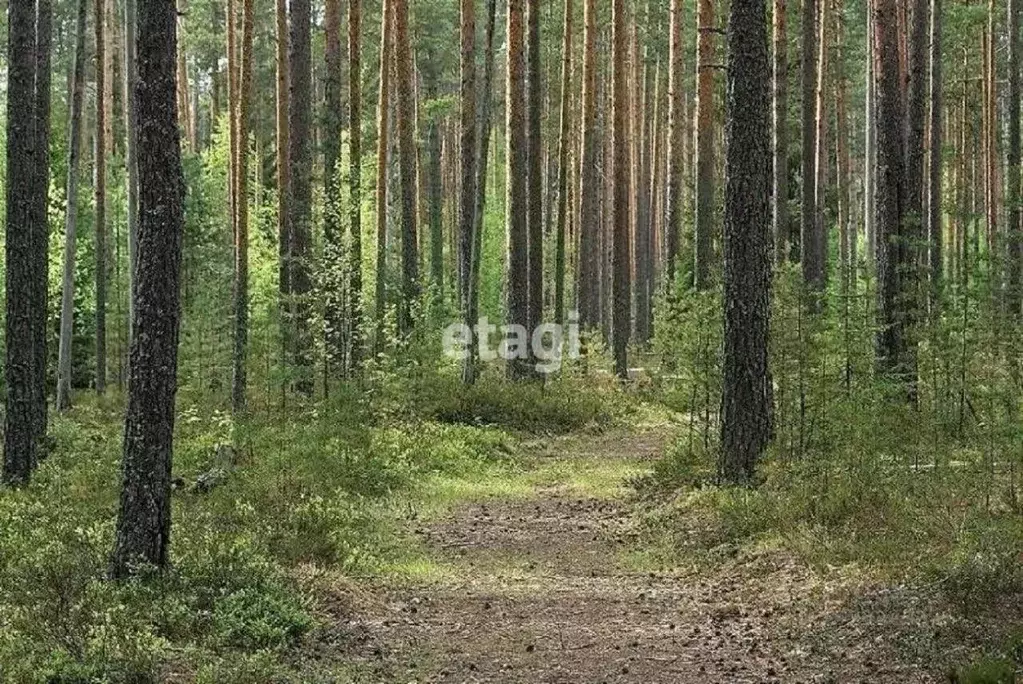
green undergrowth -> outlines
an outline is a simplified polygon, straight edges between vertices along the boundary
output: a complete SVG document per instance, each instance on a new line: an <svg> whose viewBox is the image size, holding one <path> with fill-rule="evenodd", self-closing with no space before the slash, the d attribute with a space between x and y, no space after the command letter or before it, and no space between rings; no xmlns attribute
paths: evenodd
<svg viewBox="0 0 1023 684"><path fill-rule="evenodd" d="M546 411L553 431L604 430L621 420L628 405L603 384L589 389L580 378L514 385L486 376L474 390L463 391L454 375L432 374L406 384L404 393L379 381L333 392L331 398L313 403L292 399L284 406L254 402L252 414L239 423L215 407L180 402L177 423L170 570L125 582L110 582L106 574L117 512L121 439L121 399L84 399L71 413L50 419L55 448L28 487L0 492L0 681L18 683L157 682L173 677L182 681L215 682L320 681L289 656L326 629L323 588L306 577L393 574L420 576L441 573L406 535L406 521L449 502L480 496L509 496L528 483L520 444L528 435L541 432L541 417ZM341 661L321 681L333 681L344 665Z"/></svg>

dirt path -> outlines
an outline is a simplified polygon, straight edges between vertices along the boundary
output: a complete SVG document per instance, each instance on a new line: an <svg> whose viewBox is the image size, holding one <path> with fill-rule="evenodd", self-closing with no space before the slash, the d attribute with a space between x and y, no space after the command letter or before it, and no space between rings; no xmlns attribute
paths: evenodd
<svg viewBox="0 0 1023 684"><path fill-rule="evenodd" d="M666 435L661 431L551 440L532 445L542 451L537 468L554 463L565 476L538 483L526 497L464 504L442 519L417 530L435 561L448 570L443 578L372 587L347 627L360 635L354 655L370 673L357 681L398 683L643 684L773 682L932 682L923 665L896 652L900 646L883 635L901 632L904 620L887 630L870 610L844 610L832 589L825 589L812 573L778 552L751 553L707 574L649 573L622 561L633 543L628 536L629 505L621 495L585 494L572 484L572 473L588 468L598 456L606 467L617 464L625 477L661 454ZM923 632L929 629L930 613L918 606L920 615L911 615ZM900 616L906 611L898 596L889 596Z"/></svg>

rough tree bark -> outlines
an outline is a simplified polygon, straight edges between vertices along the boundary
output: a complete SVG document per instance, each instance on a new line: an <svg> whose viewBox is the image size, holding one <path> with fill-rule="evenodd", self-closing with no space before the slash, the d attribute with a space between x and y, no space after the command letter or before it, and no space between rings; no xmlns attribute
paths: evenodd
<svg viewBox="0 0 1023 684"><path fill-rule="evenodd" d="M475 0L460 0L460 80L460 119L459 136L460 176L461 182L459 200L459 291L464 323L471 330L475 324L470 304L473 284L471 278L474 237L474 219L477 189L476 156L476 97L475 87L476 71L475 36ZM471 385L475 380L475 360L470 342L469 353L463 365L462 376L464 384Z"/></svg>
<svg viewBox="0 0 1023 684"><path fill-rule="evenodd" d="M171 473L180 311L179 291L183 225L183 187L175 92L176 14L174 0L148 0L138 6L138 88L136 99L138 118L147 124L139 128L139 148L145 152L139 158L140 192L139 251L136 289L135 332L131 350L120 504L112 569L114 577L124 577L134 572L140 563L163 567L167 564L171 519Z"/></svg>
<svg viewBox="0 0 1023 684"><path fill-rule="evenodd" d="M37 393L33 418L41 457L45 457L48 414L46 391L49 329L48 304L49 203L50 167L49 155L51 118L51 54L53 9L50 0L37 0L36 4L34 97L35 115L35 143L39 161L34 168L37 176L34 188L33 219L36 263L33 282L33 359L35 386Z"/></svg>
<svg viewBox="0 0 1023 684"><path fill-rule="evenodd" d="M324 284L329 289L324 298L324 324L325 362L329 366L336 363L343 368L346 363L344 325L343 289L338 274L342 272L344 248L341 238L342 232L341 179L340 174L342 107L341 0L327 0L324 4L324 35L325 39L323 89L323 172L324 194L323 223Z"/></svg>
<svg viewBox="0 0 1023 684"><path fill-rule="evenodd" d="M1008 143L1006 173L1006 185L1007 225L1006 229L1007 253L1005 274L1006 280L1006 310L1012 319L1019 319L1021 312L1020 276L1021 272L1021 249L1020 234L1021 230L1020 189L1020 128L1019 11L1018 0L1008 0L1007 20L1008 44ZM935 4L939 4L941 0L935 0Z"/></svg>
<svg viewBox="0 0 1023 684"><path fill-rule="evenodd" d="M719 474L727 482L746 485L753 480L757 463L766 448L771 433L771 397L768 361L771 268L770 211L769 200L770 130L768 84L770 80L764 0L732 0L728 33L729 63L727 72L724 246L724 338L722 416L722 441Z"/></svg>
<svg viewBox="0 0 1023 684"><path fill-rule="evenodd" d="M540 0L526 0L526 66L527 76L526 109L527 207L528 246L528 282L527 329L530 335L538 328L542 321L544 300L543 293L543 159L541 133L541 120L543 108L543 98L541 81Z"/></svg>
<svg viewBox="0 0 1023 684"><path fill-rule="evenodd" d="M802 186L801 207L800 257L804 282L813 291L820 292L824 286L824 268L822 263L818 263L817 258L821 252L816 243L817 232L816 165L815 151L817 146L816 105L815 100L817 73L817 0L803 0L802 29L801 134L802 138L801 165Z"/></svg>
<svg viewBox="0 0 1023 684"><path fill-rule="evenodd" d="M387 178L389 145L390 83L393 60L392 0L383 0L382 11L377 128L377 155L375 207L376 219L375 346L378 353L383 350L384 338L384 325L386 306L386 270L387 266L386 243L387 230L388 182Z"/></svg>
<svg viewBox="0 0 1023 684"><path fill-rule="evenodd" d="M288 254L290 295L292 299L290 328L294 363L298 367L299 375L295 385L297 390L305 394L312 394L312 339L309 331L311 279L312 137L312 74L310 36L311 30L311 13L310 0L290 0L289 69L290 90L288 115L289 133L288 235L290 239Z"/></svg>
<svg viewBox="0 0 1023 684"><path fill-rule="evenodd" d="M930 89L930 139L929 144L930 154L928 216L928 241L930 248L930 290L933 304L939 301L943 276L942 179L943 161L942 144L943 117L942 36L942 0L931 0L931 27L929 91Z"/></svg>
<svg viewBox="0 0 1023 684"><path fill-rule="evenodd" d="M349 103L349 150L350 156L349 179L349 283L350 369L355 371L361 363L363 355L362 241L362 186L361 182L362 146L362 84L361 61L361 13L360 0L349 0L348 11Z"/></svg>
<svg viewBox="0 0 1023 684"><path fill-rule="evenodd" d="M135 301L134 295L135 272L137 267L138 235L138 173L137 150L136 89L137 75L136 50L136 27L137 21L136 0L125 0L125 35L124 68L125 91L124 106L125 130L125 163L127 168L126 179L129 270L129 347L133 336L134 309Z"/></svg>
<svg viewBox="0 0 1023 684"><path fill-rule="evenodd" d="M573 5L572 0L564 0L564 11L562 48L561 96L559 126L558 159L557 221L555 231L555 278L554 311L555 323L564 324L565 320L566 231L568 180L568 156L571 139L570 122L572 54L572 21Z"/></svg>
<svg viewBox="0 0 1023 684"><path fill-rule="evenodd" d="M287 329L291 287L290 280L289 246L290 242L288 216L289 170L288 154L290 146L288 115L290 106L289 61L289 41L287 17L287 0L275 0L276 84L276 98L275 105L277 197L277 223L279 247L279 290L281 297L282 329Z"/></svg>

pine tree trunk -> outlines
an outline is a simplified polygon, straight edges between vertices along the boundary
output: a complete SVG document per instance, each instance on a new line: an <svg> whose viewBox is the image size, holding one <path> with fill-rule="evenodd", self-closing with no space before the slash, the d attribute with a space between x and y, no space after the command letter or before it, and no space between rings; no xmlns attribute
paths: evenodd
<svg viewBox="0 0 1023 684"><path fill-rule="evenodd" d="M388 180L387 174L389 163L390 83L393 61L393 13L392 0L383 0L382 10L377 133L377 156L375 209L376 213L376 272L375 295L376 302L375 321L376 334L375 341L377 354L383 350L384 338L384 327L386 304L387 234Z"/></svg>
<svg viewBox="0 0 1023 684"><path fill-rule="evenodd" d="M864 201L864 229L866 241L866 258L867 274L873 271L872 267L875 262L876 248L875 230L876 206L877 127L876 122L876 52L873 46L874 0L867 0L867 15L868 23L865 68L866 79L864 84L865 100L864 167L863 171Z"/></svg>
<svg viewBox="0 0 1023 684"><path fill-rule="evenodd" d="M927 233L930 250L930 279L932 302L936 305L940 298L943 276L943 241L942 174L943 168L942 133L943 125L942 31L942 0L932 0L931 4L929 97L930 101L930 135L929 148L930 152L929 189ZM1018 225L1018 219L1014 225Z"/></svg>
<svg viewBox="0 0 1023 684"><path fill-rule="evenodd" d="M246 365L248 345L248 318L249 296L248 269L248 143L251 115L250 111L253 92L253 47L254 23L253 0L242 0L242 20L241 71L239 82L238 120L236 128L238 134L236 219L235 232L234 308L234 337L232 391L232 407L235 414L244 411L246 406Z"/></svg>
<svg viewBox="0 0 1023 684"><path fill-rule="evenodd" d="M685 185L683 181L683 162L687 124L683 91L683 84L685 79L683 58L684 48L682 23L683 0L670 0L670 21L668 107L668 127L665 232L666 254L666 286L669 293L674 292L679 256L679 247Z"/></svg>
<svg viewBox="0 0 1023 684"><path fill-rule="evenodd" d="M628 124L628 33L625 0L612 0L612 55L613 129L612 133L613 159L613 202L612 295L612 348L615 374L622 380L628 380L627 347L631 330L630 221L632 204L629 191L630 183ZM702 0L701 5L709 2Z"/></svg>
<svg viewBox="0 0 1023 684"><path fill-rule="evenodd" d="M327 0L324 5L325 49L324 53L323 148L324 199L323 218L323 284L328 290L324 293L325 363L329 365L336 363L343 368L347 364L344 346L344 314L342 278L344 253L341 224L342 217L340 172L342 109L341 0Z"/></svg>
<svg viewBox="0 0 1023 684"><path fill-rule="evenodd" d="M102 94L106 91L104 63L105 55L104 0L95 0L94 7L95 37L95 75L96 85L95 108L94 163L95 255L96 264L95 283L96 311L95 315L96 335L95 349L96 359L95 387L97 394L104 394L106 386L106 297L108 269L107 265L106 206L106 185L105 112Z"/></svg>
<svg viewBox="0 0 1023 684"><path fill-rule="evenodd" d="M599 216L600 186L598 175L597 101L596 97L597 77L596 44L597 29L596 0L584 0L584 52L582 98L580 176L580 222L579 303L581 329L589 330L599 326L601 320L600 297L600 260L603 254L598 250L601 228Z"/></svg>
<svg viewBox="0 0 1023 684"><path fill-rule="evenodd" d="M136 27L137 21L136 0L125 0L125 39L124 62L125 94L124 107L126 150L125 162L127 167L126 180L129 268L129 306L128 310L129 324L129 347L134 335L134 288L138 258L138 181L136 97L137 69L136 56Z"/></svg>
<svg viewBox="0 0 1023 684"><path fill-rule="evenodd" d="M788 166L788 64L787 9L786 0L774 0L773 9L773 106L772 113L773 135L773 210L772 219L774 238L774 254L775 262L780 265L784 263L789 253Z"/></svg>
<svg viewBox="0 0 1023 684"><path fill-rule="evenodd" d="M802 128L801 173L802 179L800 257L804 282L813 291L820 292L824 285L823 265L816 262L820 251L815 241L817 234L816 162L815 153L817 146L816 103L815 98L817 75L817 37L818 21L817 0L803 0L802 24L802 66L801 71L802 109L801 124Z"/></svg>
<svg viewBox="0 0 1023 684"><path fill-rule="evenodd" d="M50 0L36 0L36 15L34 93L36 150L40 157L35 169L37 176L34 189L33 219L36 263L34 273L33 362L36 397L33 417L40 458L45 457L48 414L48 405L46 397L49 327L48 307L49 241L50 134L51 122L51 65L53 12Z"/></svg>
<svg viewBox="0 0 1023 684"><path fill-rule="evenodd" d="M843 295L855 287L855 269L856 231L852 221L852 194L850 184L850 159L848 138L847 87L843 49L845 29L844 16L844 4L842 0L835 0L833 9L834 31L833 65L832 70L835 92L835 135L837 164L838 217L840 264L840 283Z"/></svg>
<svg viewBox="0 0 1023 684"><path fill-rule="evenodd" d="M555 276L554 313L555 323L565 325L566 228L568 205L567 201L569 166L569 149L571 145L571 84L573 39L572 34L573 27L572 22L573 4L572 0L565 0L564 9L562 49L561 96L559 122L557 213L555 232Z"/></svg>
<svg viewBox="0 0 1023 684"><path fill-rule="evenodd" d="M506 114L507 172L506 176L507 194L506 210L507 216L508 250L507 316L509 325L521 327L523 331L528 330L529 316L529 246L528 211L528 151L526 111L526 76L524 28L524 0L509 0L507 12L507 90L505 106ZM509 359L507 369L509 379L522 379L527 373L527 363L523 352L520 358Z"/></svg>
<svg viewBox="0 0 1023 684"><path fill-rule="evenodd" d="M764 0L732 0L728 34L729 55L727 101L724 243L724 289L725 305L722 413L722 444L719 474L727 483L748 484L754 479L756 466L771 436L771 393L768 366L768 338L770 307L771 263L769 190L770 132L768 84L770 80Z"/></svg>
<svg viewBox="0 0 1023 684"><path fill-rule="evenodd" d="M279 289L281 297L281 304L283 339L288 339L287 328L291 310L291 270L289 257L291 240L288 218L289 177L289 162L288 157L290 145L288 114L290 108L289 43L287 16L287 0L275 0L276 85L275 111L277 194L277 222L279 246ZM233 77L229 77L229 83L233 81Z"/></svg>
<svg viewBox="0 0 1023 684"><path fill-rule="evenodd" d="M903 278L903 294L907 299L907 326L911 328L918 314L919 304L918 282L919 266L925 253L921 249L925 235L924 230L925 164L928 85L929 0L912 0L911 24L907 47L908 91L906 162L905 248L908 260Z"/></svg>
<svg viewBox="0 0 1023 684"><path fill-rule="evenodd" d="M463 322L471 332L475 324L471 304L473 283L471 279L474 240L474 232L477 185L477 172L476 168L477 142L476 99L475 0L460 0L460 92L459 165L460 187L458 210L459 223L458 262L459 284L459 299L463 314ZM476 370L474 350L476 344L470 341L462 371L463 382L470 386L475 382Z"/></svg>
<svg viewBox="0 0 1023 684"><path fill-rule="evenodd" d="M696 190L694 286L700 290L710 287L710 263L713 253L713 230L715 206L714 173L715 169L714 148L714 71L716 67L713 63L714 56L713 37L715 29L713 4L712 0L698 0L698 48L697 63L698 87L696 109L696 163L697 169Z"/></svg>
<svg viewBox="0 0 1023 684"><path fill-rule="evenodd" d="M361 13L360 0L349 0L348 10L349 104L349 148L350 156L349 181L349 283L350 369L354 371L361 365L363 354L362 239L362 187L361 180L362 150L362 84L361 61Z"/></svg>
<svg viewBox="0 0 1023 684"><path fill-rule="evenodd" d="M71 350L73 338L74 308L74 289L78 196L77 189L78 183L82 111L85 71L85 37L88 8L88 0L77 0L76 35L68 139L68 168L66 182L66 218L58 358L56 405L58 412L71 408L72 381L72 361Z"/></svg>
<svg viewBox="0 0 1023 684"><path fill-rule="evenodd" d="M163 567L167 565L171 518L171 473L180 310L179 291L183 225L183 186L175 92L176 16L174 0L149 0L138 7L138 72L139 84L136 101L139 120L147 123L139 129L139 148L144 151L139 160L140 192L139 250L136 291L135 334L131 349L120 506L112 568L114 577L124 577L136 571L139 563Z"/></svg>
<svg viewBox="0 0 1023 684"><path fill-rule="evenodd" d="M543 162L541 132L541 123L543 108L541 76L540 11L540 0L526 0L526 19L527 23L526 54L527 87L526 96L526 125L527 191L528 263L528 297L526 325L530 336L542 323L544 299L543 294L544 279L543 274Z"/></svg>
<svg viewBox="0 0 1023 684"><path fill-rule="evenodd" d="M290 25L289 56L290 94L288 115L289 137L288 233L290 237L289 260L291 295L293 299L291 322L294 362L300 371L295 389L306 395L312 394L312 341L309 328L311 311L311 260L312 254L311 231L312 187L312 73L310 36L311 30L311 13L310 0L289 0Z"/></svg>
<svg viewBox="0 0 1023 684"><path fill-rule="evenodd" d="M412 62L412 48L409 24L408 0L389 0L393 8L394 52L398 117L397 128L401 180L402 250L402 296L399 302L398 329L403 335L411 332L413 326L412 309L419 297L418 242L417 210L418 204L417 181L417 158L418 154L415 135L416 107Z"/></svg>
<svg viewBox="0 0 1023 684"><path fill-rule="evenodd" d="M828 227L824 216L827 191L829 164L827 99L828 95L830 34L828 26L830 17L828 0L818 0L817 13L818 29L815 89L815 123L816 127L813 169L814 201L813 233L807 243L807 255L811 261L809 268L812 276L809 282L814 295L811 301L811 307L819 307L827 282Z"/></svg>
<svg viewBox="0 0 1023 684"><path fill-rule="evenodd" d="M1009 50L1008 55L1008 144L1006 174L1007 184L1007 205L1008 209L1007 226L1006 309L1012 319L1018 320L1021 314L1020 276L1023 257L1021 250L1023 246L1020 241L1021 221L1020 198L1020 118L1019 11L1018 0L1009 0L1007 13ZM939 4L941 0L935 0L935 4Z"/></svg>
<svg viewBox="0 0 1023 684"><path fill-rule="evenodd" d="M873 27L878 62L877 79L877 213L876 222L877 302L878 328L876 342L878 367L884 373L901 382L910 390L913 376L907 353L907 320L903 298L901 273L907 262L906 244L904 240L906 183L905 170L905 114L900 84L899 41L896 0L876 0Z"/></svg>

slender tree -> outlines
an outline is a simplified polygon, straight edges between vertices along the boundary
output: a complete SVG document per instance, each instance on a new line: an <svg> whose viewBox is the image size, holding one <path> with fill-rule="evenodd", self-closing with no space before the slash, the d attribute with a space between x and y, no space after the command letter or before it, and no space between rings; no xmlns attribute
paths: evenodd
<svg viewBox="0 0 1023 684"><path fill-rule="evenodd" d="M507 12L507 92L506 96L507 186L508 279L507 290L507 316L509 324L527 328L529 321L528 303L529 276L528 192L528 150L526 136L526 93L523 25L524 21L523 0L509 0ZM508 365L509 378L518 379L526 376L526 364L523 358L513 358Z"/></svg>
<svg viewBox="0 0 1023 684"><path fill-rule="evenodd" d="M571 83L573 39L572 34L573 27L572 23L573 5L572 0L565 0L564 9L562 48L561 97L559 120L557 210L555 234L555 291L554 296L555 322L562 325L565 321L566 227L568 204L569 149L571 145Z"/></svg>
<svg viewBox="0 0 1023 684"><path fill-rule="evenodd" d="M814 291L821 291L824 286L824 265L816 258L824 252L817 244L818 233L817 229L816 168L817 130L815 97L817 80L817 37L818 21L817 0L803 0L802 27L801 135L802 139L801 162L802 189L801 209L800 256L804 281Z"/></svg>
<svg viewBox="0 0 1023 684"><path fill-rule="evenodd" d="M341 179L342 71L341 40L341 0L327 0L324 5L324 31L325 37L323 91L323 173L324 191L323 232L324 244L323 285L327 291L324 305L325 351L327 364L335 363L347 364L343 331L345 318L339 278L342 267L345 249L341 239L342 233Z"/></svg>
<svg viewBox="0 0 1023 684"><path fill-rule="evenodd" d="M470 329L475 325L470 304L473 284L471 280L475 222L474 218L477 188L476 177L476 135L477 131L476 108L475 0L460 0L460 44L461 48L460 65L460 128L459 133L460 155L459 236L459 290L464 322ZM470 343L469 353L464 363L462 376L465 384L470 385L475 382L475 361Z"/></svg>
<svg viewBox="0 0 1023 684"><path fill-rule="evenodd" d="M235 412L244 411L246 404L246 363L248 352L248 310L249 306L248 253L249 232L248 227L248 145L253 85L253 47L254 23L253 0L242 0L242 20L241 71L238 84L239 94L236 129L238 137L237 144L237 183L235 239L234 298L234 334L232 396L232 407Z"/></svg>
<svg viewBox="0 0 1023 684"><path fill-rule="evenodd" d="M46 395L49 325L49 289L48 285L50 157L51 95L52 7L50 0L36 0L35 44L34 105L35 144L39 160L35 167L36 179L34 186L33 219L34 252L36 260L33 282L33 335L32 342L35 390L37 394L34 404L34 426L40 450L39 457L45 457L48 414Z"/></svg>
<svg viewBox="0 0 1023 684"><path fill-rule="evenodd" d="M686 116L683 89L683 60L682 19L683 5L682 0L670 0L670 19L668 107L668 143L667 158L665 239L666 247L666 277L669 293L674 286L679 256L679 242L683 205L683 163L686 129Z"/></svg>
<svg viewBox="0 0 1023 684"><path fill-rule="evenodd" d="M612 63L613 121L612 130L614 194L613 211L612 287L613 306L612 311L612 347L615 373L622 380L628 379L627 349L631 327L630 219L631 213L628 125L628 33L625 0L612 0Z"/></svg>
<svg viewBox="0 0 1023 684"><path fill-rule="evenodd" d="M363 351L362 316L363 312L362 283L362 188L361 184L362 140L361 8L359 0L349 0L348 12L349 102L349 235L349 284L350 368L356 370L362 361Z"/></svg>
<svg viewBox="0 0 1023 684"><path fill-rule="evenodd" d="M136 43L136 29L137 21L136 0L125 0L124 101L126 184L127 203L129 294L129 347L133 334L134 310L135 301L134 294L135 273L137 265L138 237L138 182L137 143L137 119L135 113L136 84L137 78Z"/></svg>
<svg viewBox="0 0 1023 684"><path fill-rule="evenodd" d="M1006 173L1007 236L1006 283L1006 310L1013 319L1018 319L1022 315L1020 284L1023 257L1021 239L1020 175L1020 76L1019 53L1020 49L1018 0L1009 0L1007 12L1008 52L1008 143ZM935 4L939 4L941 0L935 0Z"/></svg>
<svg viewBox="0 0 1023 684"><path fill-rule="evenodd" d="M167 564L171 521L171 468L174 424L180 303L179 293L183 226L183 186L175 90L176 16L174 0L148 0L138 6L138 87L136 95L137 116L147 124L138 128L140 154L139 259L136 275L134 336L131 349L120 505L112 567L114 577L126 577L144 563L163 568Z"/></svg>
<svg viewBox="0 0 1023 684"><path fill-rule="evenodd" d="M102 95L106 90L104 65L105 43L104 0L94 0L95 70L96 93L95 100L94 173L95 289L95 353L96 357L95 388L97 393L104 394L106 386L106 296L108 272L107 259L106 211L106 158L105 113Z"/></svg>
<svg viewBox="0 0 1023 684"><path fill-rule="evenodd" d="M772 111L773 145L773 212L772 216L774 239L774 252L775 262L780 265L784 262L788 254L789 231L788 192L788 68L787 8L786 0L774 0L773 9L773 107Z"/></svg>
<svg viewBox="0 0 1023 684"><path fill-rule="evenodd" d="M697 75L698 81L696 111L696 190L694 283L697 289L706 289L710 284L710 263L713 251L713 238L712 234L715 210L714 167L714 70L718 67L713 63L714 57L713 35L717 29L714 25L714 9L712 0L698 0L697 20L698 28Z"/></svg>
<svg viewBox="0 0 1023 684"><path fill-rule="evenodd" d="M391 76L393 64L393 41L392 0L383 0L382 10L377 129L377 154L375 210L376 216L376 272L375 295L376 304L375 319L377 352L382 351L384 339L384 324L386 304L387 227L388 187L387 177L389 145L389 127Z"/></svg>
<svg viewBox="0 0 1023 684"><path fill-rule="evenodd" d="M930 270L932 301L937 303L941 290L943 271L942 184L943 156L942 145L943 119L942 36L942 0L931 0L931 22L929 87L930 93L929 186L927 234L930 248Z"/></svg>
<svg viewBox="0 0 1023 684"><path fill-rule="evenodd" d="M402 250L402 296L399 302L399 331L406 335L411 331L413 324L413 308L419 297L418 240L417 211L418 202L417 181L417 150L415 130L416 110L412 58L412 48L409 24L408 0L389 0L392 9L397 106L397 131L401 182Z"/></svg>
<svg viewBox="0 0 1023 684"><path fill-rule="evenodd" d="M873 46L874 0L867 0L867 17L868 25L865 55L865 114L863 189L864 201L863 210L866 245L866 262L869 273L874 262L876 247L875 233L876 203L877 128L876 123L876 52Z"/></svg>
<svg viewBox="0 0 1023 684"><path fill-rule="evenodd" d="M313 130L311 113L312 109L311 22L310 0L290 0L289 67L290 88L288 118L289 127L288 178L288 233L290 242L288 252L290 294L292 299L292 312L290 324L294 361L302 374L295 386L302 393L311 394L312 341L309 331L311 279L312 142Z"/></svg>
<svg viewBox="0 0 1023 684"><path fill-rule="evenodd" d="M601 318L600 298L601 256L599 249L601 222L599 217L600 199L597 162L598 158L597 104L596 92L597 84L597 66L596 53L597 21L595 0L584 0L584 19L583 82L581 132L582 136L579 174L580 222L579 292L580 324L583 329L589 330L599 326Z"/></svg>
<svg viewBox="0 0 1023 684"><path fill-rule="evenodd" d="M68 164L66 187L65 237L58 356L56 407L59 412L71 408L72 376L72 365L71 350L73 338L75 258L76 248L78 185L82 109L85 72L85 37L88 7L88 0L78 0L76 24L76 34L68 136Z"/></svg>
<svg viewBox="0 0 1023 684"><path fill-rule="evenodd" d="M765 0L732 0L728 33L729 62L727 71L724 248L724 338L722 416L722 444L719 471L723 480L737 484L751 483L757 463L766 448L771 433L771 395L768 365L768 334L770 309L771 251L769 194L770 136L768 84L770 71L767 46Z"/></svg>
<svg viewBox="0 0 1023 684"><path fill-rule="evenodd" d="M907 326L912 326L918 305L917 287L920 257L927 254L921 250L925 238L924 225L926 126L927 120L929 43L929 0L912 0L912 8L907 46L908 90L907 108L906 173L905 237L908 261L903 276L903 294L910 299L907 310L909 317Z"/></svg>
<svg viewBox="0 0 1023 684"><path fill-rule="evenodd" d="M277 223L279 246L279 287L282 303L282 320L285 330L289 319L291 286L289 252L291 242L288 218L290 132L288 122L288 114L290 107L290 89L289 40L287 16L287 0L275 0L276 76L276 93L275 104L277 196Z"/></svg>
<svg viewBox="0 0 1023 684"><path fill-rule="evenodd" d="M541 122L543 111L543 99L541 79L540 0L526 0L526 70L527 74L526 111L527 202L528 250L528 284L527 329L530 334L538 328L542 320L544 299L543 292L544 281L543 272L543 155L541 135Z"/></svg>

